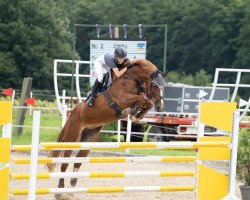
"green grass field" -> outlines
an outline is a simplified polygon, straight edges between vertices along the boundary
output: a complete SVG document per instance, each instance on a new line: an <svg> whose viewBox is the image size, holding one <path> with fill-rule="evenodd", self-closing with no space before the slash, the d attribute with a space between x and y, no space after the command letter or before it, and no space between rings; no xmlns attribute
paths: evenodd
<svg viewBox="0 0 250 200"><path fill-rule="evenodd" d="M41 111L40 130L40 142L55 142L61 126L61 121L62 119L57 110L50 110L46 109ZM146 149L130 149L130 153L135 154L158 155L182 156L189 156L196 155L196 152L192 150L168 150ZM17 145L21 144L23 145L27 144L31 144L32 132L31 128L24 127L21 135L12 134L12 144L17 144ZM108 133L101 133L101 142L117 142L117 135ZM32 126L32 121L33 116L29 113L28 109L25 117L24 126ZM42 101L38 101L38 105L36 106L43 107L56 107L55 102L50 103ZM117 130L117 123L113 123L102 128L105 130ZM13 124L16 124L17 109L13 108ZM121 135L121 141L124 141L124 137ZM14 132L15 127L13 127L11 132ZM121 152L120 150L115 152ZM147 137L144 137L144 141L145 139ZM246 130L241 130L244 131Z"/></svg>
<svg viewBox="0 0 250 200"><path fill-rule="evenodd" d="M41 114L40 127L41 125L40 132L40 139L39 137L40 142L55 142L58 134L60 130L61 122L61 117L58 112L59 111L50 112L46 112L42 111ZM197 152L190 150L167 150L147 149L131 149L130 152L132 154L155 155L169 155L173 156L186 155L188 156L197 154L195 153ZM17 145L21 144L23 145L27 144L31 144L32 133L32 129L30 128L24 127L21 135L12 134L12 144ZM113 142L117 141L117 134L102 133L101 137L101 141L104 142L104 141ZM24 123L24 126L32 126L32 118L33 116L29 114L29 111L27 111ZM105 130L116 130L117 125L118 124L114 123L104 127ZM15 124L17 112L14 108L13 113L13 124ZM57 127L57 129L48 129L44 127ZM123 142L124 138L122 135L121 139ZM14 131L15 127L13 127L12 132ZM121 151L115 151L118 152L123 152Z"/></svg>
<svg viewBox="0 0 250 200"><path fill-rule="evenodd" d="M40 129L40 139L39 137L40 142L55 142L61 127L61 122L62 118L57 110L51 110L47 109L45 110L41 110ZM188 156L197 154L192 150L168 150L146 149L130 149L130 153L135 154L158 155L171 155L173 156L186 155ZM24 127L21 135L12 134L12 145L24 145L31 144L32 132L32 128ZM101 142L117 142L117 135L108 133L101 133ZM54 102L43 101L37 100L36 105L38 107L43 107L47 108L56 107L56 103ZM24 126L32 126L33 117L30 113L28 108L25 118ZM113 123L106 126L102 129L107 130L117 130L117 123ZM16 123L17 109L13 107L13 115L12 120L14 126ZM15 99L14 106L18 106L18 101ZM121 141L124 141L124 137L121 135ZM14 132L15 127L12 127L12 132ZM7 99L0 98L0 100L5 100ZM1 136L1 130L0 133ZM145 141L145 136L144 139ZM121 151L116 151L119 152Z"/></svg>

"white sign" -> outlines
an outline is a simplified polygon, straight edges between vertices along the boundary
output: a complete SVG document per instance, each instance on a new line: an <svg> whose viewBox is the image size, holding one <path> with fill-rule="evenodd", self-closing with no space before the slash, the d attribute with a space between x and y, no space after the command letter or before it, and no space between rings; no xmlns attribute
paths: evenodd
<svg viewBox="0 0 250 200"><path fill-rule="evenodd" d="M208 95L208 93L202 90L199 90L199 98L202 98Z"/></svg>
<svg viewBox="0 0 250 200"><path fill-rule="evenodd" d="M239 103L239 107L242 107L247 105L248 103L248 102L242 99L240 99Z"/></svg>
<svg viewBox="0 0 250 200"><path fill-rule="evenodd" d="M90 63L91 61L90 68L90 83L91 87L93 85L96 78L96 76L93 64L96 58L107 53L113 55L114 53L115 48L120 47L124 48L127 52L127 57L131 60L135 59L136 58L146 58L146 41L133 41L113 40L90 40Z"/></svg>

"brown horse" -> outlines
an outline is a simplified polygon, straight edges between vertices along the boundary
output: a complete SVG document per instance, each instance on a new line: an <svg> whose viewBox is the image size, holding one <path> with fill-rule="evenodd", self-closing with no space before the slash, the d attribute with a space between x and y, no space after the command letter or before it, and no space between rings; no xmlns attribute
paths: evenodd
<svg viewBox="0 0 250 200"><path fill-rule="evenodd" d="M103 125L105 125L124 117L129 114L132 115L132 120L140 120L155 104L155 111L162 111L163 107L163 98L164 76L156 67L156 66L149 61L144 59L136 59L131 61L133 65L121 78L116 78L112 72L113 83L111 87L96 98L94 106L90 107L85 103L83 102L77 105L73 110L66 123L59 134L56 142L98 142L100 138L99 133ZM62 155L64 157L70 157L72 153L72 150L58 151L60 150L54 150L49 155L49 157L58 157ZM80 150L77 155L77 157L86 157L90 150ZM61 166L61 172L65 172L69 164L64 162ZM79 170L81 163L74 163L74 170L75 172ZM47 164L48 169L52 172L55 168L55 164ZM77 178L71 178L71 186L76 186ZM64 187L64 179L60 178L58 187ZM130 61L124 65L131 64Z"/></svg>

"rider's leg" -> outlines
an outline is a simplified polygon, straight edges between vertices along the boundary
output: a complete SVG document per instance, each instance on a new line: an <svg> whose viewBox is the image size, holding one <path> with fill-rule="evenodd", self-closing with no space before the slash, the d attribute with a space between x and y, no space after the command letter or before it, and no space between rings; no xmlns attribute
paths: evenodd
<svg viewBox="0 0 250 200"><path fill-rule="evenodd" d="M97 78L93 86L91 96L90 94L90 99L88 103L88 106L92 107L94 104L95 98L97 94L99 86L101 85L101 81L100 83L98 80Z"/></svg>
<svg viewBox="0 0 250 200"><path fill-rule="evenodd" d="M97 95L98 89L101 84L103 80L103 75L106 71L106 70L102 65L100 62L96 61L95 61L94 65L97 78L93 86L92 91L88 105L88 106L92 107L94 103L96 95Z"/></svg>

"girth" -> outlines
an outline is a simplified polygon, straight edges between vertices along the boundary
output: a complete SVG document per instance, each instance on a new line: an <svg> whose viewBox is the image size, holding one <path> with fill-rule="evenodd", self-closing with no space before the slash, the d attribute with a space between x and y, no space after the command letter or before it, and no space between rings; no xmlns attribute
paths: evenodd
<svg viewBox="0 0 250 200"><path fill-rule="evenodd" d="M108 90L104 91L103 93L108 102L110 106L110 107L114 109L116 113L115 115L118 119L119 118L122 116L122 111L123 111L119 106L112 98L109 94L108 91Z"/></svg>

